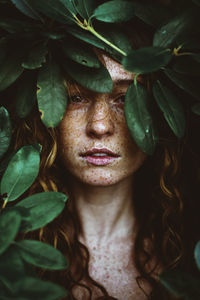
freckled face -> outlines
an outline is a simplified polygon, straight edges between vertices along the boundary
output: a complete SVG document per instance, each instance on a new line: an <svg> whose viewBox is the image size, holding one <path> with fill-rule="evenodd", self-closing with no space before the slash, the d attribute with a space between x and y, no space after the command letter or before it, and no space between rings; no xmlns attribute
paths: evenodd
<svg viewBox="0 0 200 300"><path fill-rule="evenodd" d="M71 100L68 105L65 115L59 126L59 142L61 158L67 170L72 178L76 178L83 183L95 186L106 186L115 184L133 175L136 170L141 166L146 156L137 146L130 135L125 121L124 112L124 96L131 80L133 80L133 75L125 71L121 65L105 55L103 55L104 62L114 82L114 88L112 93L100 94L92 92L80 87L78 93L76 87L72 85L70 87ZM95 148L99 149L106 148L118 156L103 165L92 163L82 154ZM99 161L103 161L100 157ZM95 159L96 163L99 160Z"/></svg>

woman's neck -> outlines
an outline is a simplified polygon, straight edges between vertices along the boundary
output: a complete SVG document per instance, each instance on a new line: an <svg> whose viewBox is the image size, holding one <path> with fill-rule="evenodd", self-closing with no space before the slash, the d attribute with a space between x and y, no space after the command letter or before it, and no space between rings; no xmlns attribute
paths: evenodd
<svg viewBox="0 0 200 300"><path fill-rule="evenodd" d="M126 239L134 235L136 228L133 205L133 177L129 177L124 180L123 181L111 186L89 186L75 180L74 179L70 186L70 193L72 196L76 206L77 212L81 222L82 232L80 238L83 243L89 246L90 243L100 246L106 243L121 239Z"/></svg>

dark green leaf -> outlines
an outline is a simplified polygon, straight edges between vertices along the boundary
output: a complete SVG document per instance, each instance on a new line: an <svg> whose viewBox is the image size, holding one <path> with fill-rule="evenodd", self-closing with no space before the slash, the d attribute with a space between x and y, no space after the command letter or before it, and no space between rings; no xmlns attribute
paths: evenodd
<svg viewBox="0 0 200 300"><path fill-rule="evenodd" d="M200 76L200 58L199 60L199 64L197 63L198 57L198 55L183 55L185 56L180 56L176 57L176 59L173 65L173 70L178 73L192 75L196 76Z"/></svg>
<svg viewBox="0 0 200 300"><path fill-rule="evenodd" d="M184 111L182 105L173 93L159 81L158 81L154 84L153 89L153 93L156 101L159 107L164 114L164 116L167 122L174 133L177 137L181 138L183 137L185 133L185 129L186 125Z"/></svg>
<svg viewBox="0 0 200 300"><path fill-rule="evenodd" d="M92 49L84 44L76 41L71 41L70 43L67 41L63 41L62 45L61 43L62 49L63 51L66 56L79 63L88 67L100 68L100 63L97 57Z"/></svg>
<svg viewBox="0 0 200 300"><path fill-rule="evenodd" d="M16 199L26 191L32 184L37 176L39 171L40 157L39 151L35 147L28 145L20 149L12 158L3 176L1 183L1 194L8 193L7 201L12 201Z"/></svg>
<svg viewBox="0 0 200 300"><path fill-rule="evenodd" d="M12 246L7 249L0 257L0 280L3 284L8 290L13 291L13 283L16 282L16 279L21 277L25 275L25 270L24 263L22 259L19 254L17 247L16 247L12 245Z"/></svg>
<svg viewBox="0 0 200 300"><path fill-rule="evenodd" d="M150 155L152 155L155 149L158 139L156 130L154 126L151 114L149 107L151 100L149 95L147 91L141 84L137 83L138 84L131 84L128 89L126 94L125 103L125 109L124 107L126 121L131 135L138 146L142 151Z"/></svg>
<svg viewBox="0 0 200 300"><path fill-rule="evenodd" d="M186 300L195 300L200 299L200 287L199 289L200 283L200 279L196 278L189 274L182 272L178 270L170 270L165 272L160 275L160 280L163 285L172 293L176 296L182 297Z"/></svg>
<svg viewBox="0 0 200 300"><path fill-rule="evenodd" d="M27 69L34 69L39 68L43 65L42 64L46 62L46 56L48 52L48 49L46 43L42 42L38 43L35 43L30 50L30 51L27 56L23 61L21 66Z"/></svg>
<svg viewBox="0 0 200 300"><path fill-rule="evenodd" d="M15 101L17 115L21 118L25 118L32 110L36 102L37 96L36 98L37 86L36 77L34 72L28 71L23 73L23 77L19 84L18 83L18 88L16 96L16 103Z"/></svg>
<svg viewBox="0 0 200 300"><path fill-rule="evenodd" d="M65 28L66 31L75 37L88 43L94 46L103 50L107 49L106 48L106 44L100 40L92 34L90 32L84 31L82 29L74 27L69 27Z"/></svg>
<svg viewBox="0 0 200 300"><path fill-rule="evenodd" d="M63 117L65 113L67 105L67 92L61 72L59 67L56 63L52 62L48 62L42 66L39 72L38 79L38 86L39 90L37 94L38 106L41 113L41 118L46 127L55 127L59 124Z"/></svg>
<svg viewBox="0 0 200 300"><path fill-rule="evenodd" d="M7 56L5 60L0 64L0 91L2 91L11 85L22 73L24 69L22 68L21 63L21 59L20 55L18 55L14 53L14 54Z"/></svg>
<svg viewBox="0 0 200 300"><path fill-rule="evenodd" d="M196 263L200 271L200 241L196 244L195 249L194 255L195 257Z"/></svg>
<svg viewBox="0 0 200 300"><path fill-rule="evenodd" d="M194 97L198 100L200 100L199 98L200 92L200 88L199 84L195 84L197 83L192 79L181 74L179 74L169 69L165 69L164 72L178 87L184 90L188 93Z"/></svg>
<svg viewBox="0 0 200 300"><path fill-rule="evenodd" d="M167 65L170 61L172 57L172 55L171 50L158 47L145 47L147 48L143 48L136 50L133 51L123 58L122 63L125 69L134 73L137 74L147 73L156 71Z"/></svg>
<svg viewBox="0 0 200 300"><path fill-rule="evenodd" d="M27 208L29 211L30 215L27 221L23 221L22 225L20 229L23 232L28 231L35 230L44 226L56 218L62 211L64 208L66 200L67 202L67 197L65 194L54 192L43 192L45 193L41 193L35 194L21 201L17 204L17 207Z"/></svg>
<svg viewBox="0 0 200 300"><path fill-rule="evenodd" d="M93 15L96 19L105 22L114 23L127 21L134 17L134 7L132 3L127 1L117 0L112 0L114 1L109 1L97 7L94 12Z"/></svg>
<svg viewBox="0 0 200 300"><path fill-rule="evenodd" d="M21 220L21 218L20 213L14 210L13 211L9 210L11 211L5 211L0 217L0 255L8 248L15 238L20 226Z"/></svg>
<svg viewBox="0 0 200 300"><path fill-rule="evenodd" d="M102 64L100 68L96 69L97 68L89 68L68 60L69 61L63 61L63 67L68 74L76 81L81 85L90 90L101 93L108 93L112 91L113 85L112 79L108 71Z"/></svg>
<svg viewBox="0 0 200 300"><path fill-rule="evenodd" d="M15 20L11 18L2 18L1 16L0 23L0 28L2 28L10 33L23 32L28 32L36 30L39 27L38 24L34 25L30 23L23 21L19 20Z"/></svg>
<svg viewBox="0 0 200 300"><path fill-rule="evenodd" d="M196 104L192 106L192 112L193 112L198 115L200 115L200 103L196 103Z"/></svg>
<svg viewBox="0 0 200 300"><path fill-rule="evenodd" d="M34 10L28 2L29 1L23 0L11 0L16 7L24 14L29 17L33 19L38 20L40 19L40 16L37 11Z"/></svg>
<svg viewBox="0 0 200 300"><path fill-rule="evenodd" d="M8 112L4 107L0 107L0 158L4 155L6 151L7 151L10 144L12 133L12 128L11 123Z"/></svg>
<svg viewBox="0 0 200 300"><path fill-rule="evenodd" d="M42 300L56 300L61 299L65 296L66 296L67 292L65 289L53 283L46 281L41 280L37 278L31 277L26 276L19 279L13 286L14 291L16 291L15 295L12 300L36 300L34 299Z"/></svg>
<svg viewBox="0 0 200 300"><path fill-rule="evenodd" d="M153 1L149 1L146 3L142 3L138 1L134 1L133 3L134 11L135 16L136 16L140 19L146 23L155 27L167 21L171 15L171 11L164 5L157 3L156 3Z"/></svg>
<svg viewBox="0 0 200 300"><path fill-rule="evenodd" d="M74 0L75 2L78 1L78 3L81 3L80 6L81 4L83 8L81 9L82 15L86 20L88 18L93 14L95 7L99 4L95 1L97 0Z"/></svg>
<svg viewBox="0 0 200 300"><path fill-rule="evenodd" d="M168 47L172 45L176 46L181 36L185 36L192 30L193 26L195 26L196 19L196 15L194 11L192 10L187 10L182 13L177 15L173 18L166 24L160 27L156 32L154 36L153 45L155 46L164 47Z"/></svg>
<svg viewBox="0 0 200 300"><path fill-rule="evenodd" d="M16 246L20 247L19 248L19 252L22 258L28 263L38 267L47 269L52 270L57 270L66 269L68 265L65 257L61 253L61 252L49 245L38 241L32 240L24 240L16 243Z"/></svg>
<svg viewBox="0 0 200 300"><path fill-rule="evenodd" d="M54 19L59 22L62 23L66 24L70 24L75 23L71 14L68 10L66 6L60 1L51 0L45 1L47 0L27 0L27 4L28 3L35 9L41 12L50 18Z"/></svg>

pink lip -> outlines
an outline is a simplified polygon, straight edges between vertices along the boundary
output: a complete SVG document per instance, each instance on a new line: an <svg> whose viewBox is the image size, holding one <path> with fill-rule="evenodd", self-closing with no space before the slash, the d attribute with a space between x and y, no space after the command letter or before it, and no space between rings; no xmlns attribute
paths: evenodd
<svg viewBox="0 0 200 300"><path fill-rule="evenodd" d="M117 157L119 157L120 156L106 148L96 149L98 148L94 148L81 154L82 157L89 163L95 165L101 166L106 165L117 159ZM109 155L105 156L99 157L98 156L94 156L92 154L94 153L105 153Z"/></svg>

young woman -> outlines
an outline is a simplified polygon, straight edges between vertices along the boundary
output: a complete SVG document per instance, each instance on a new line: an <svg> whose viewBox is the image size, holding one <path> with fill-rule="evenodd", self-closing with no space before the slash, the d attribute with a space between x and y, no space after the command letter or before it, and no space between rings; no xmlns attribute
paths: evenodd
<svg viewBox="0 0 200 300"><path fill-rule="evenodd" d="M196 119L187 114L187 131L184 139L180 140L173 134L156 106L152 108L155 114L160 138L155 153L150 157L139 149L129 132L124 115L124 100L126 91L135 75L125 71L121 65L107 54L98 50L97 55L111 75L114 85L113 92L100 94L87 90L70 79L66 79L69 101L64 118L56 129L48 129L43 126L37 109L26 120L13 119L15 130L15 149L27 144L36 142L42 145L40 174L28 193L52 190L66 193L69 197L65 208L61 215L40 231L29 234L31 238L39 239L53 245L65 254L69 262L69 270L60 272L44 272L40 274L43 278L50 278L68 289L67 299L85 300L90 299L161 300L175 299L162 287L158 279L158 274L170 268L180 267L187 271L193 270L193 250L198 237L197 223L198 217L197 203L198 197L197 165L200 159L195 153L195 140L192 134L192 126ZM132 31L133 44L139 47L142 33L136 25ZM143 78L138 78L141 84L147 84ZM149 43L146 38L142 45Z"/></svg>

